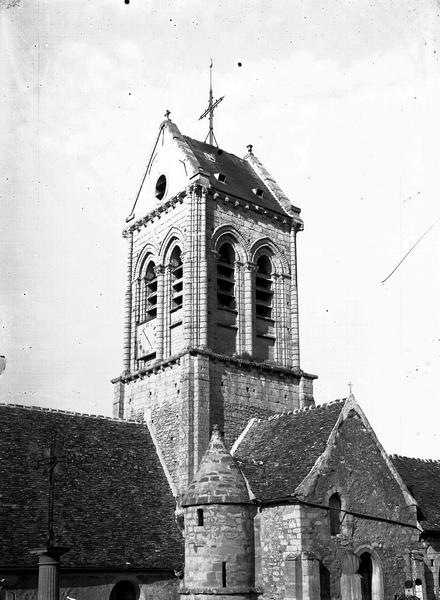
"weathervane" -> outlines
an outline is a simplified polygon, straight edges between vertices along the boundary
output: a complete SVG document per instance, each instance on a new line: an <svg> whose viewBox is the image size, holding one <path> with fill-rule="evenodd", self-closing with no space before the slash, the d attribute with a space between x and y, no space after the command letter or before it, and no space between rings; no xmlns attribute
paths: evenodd
<svg viewBox="0 0 440 600"><path fill-rule="evenodd" d="M199 118L200 120L209 115L209 131L205 139L205 143L209 138L209 144L214 146L214 141L218 148L218 144L214 134L213 127L213 121L214 109L218 106L225 96L223 96L218 99L214 101L213 99L212 82L212 72L213 62L211 58L210 69L210 81L209 102L208 107Z"/></svg>

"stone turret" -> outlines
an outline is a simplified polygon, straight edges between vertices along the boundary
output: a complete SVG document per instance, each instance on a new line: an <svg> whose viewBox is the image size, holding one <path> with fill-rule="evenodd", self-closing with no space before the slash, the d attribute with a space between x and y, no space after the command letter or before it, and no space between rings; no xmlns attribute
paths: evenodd
<svg viewBox="0 0 440 600"><path fill-rule="evenodd" d="M254 593L254 545L253 522L255 507L250 498L244 477L234 460L223 444L219 431L215 428L194 480L185 493L182 500L185 528L185 576L181 594L182 600L208 600L249 599Z"/></svg>

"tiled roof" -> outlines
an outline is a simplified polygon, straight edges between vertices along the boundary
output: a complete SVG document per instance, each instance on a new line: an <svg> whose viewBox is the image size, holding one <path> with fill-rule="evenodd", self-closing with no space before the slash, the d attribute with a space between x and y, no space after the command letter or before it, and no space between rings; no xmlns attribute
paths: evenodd
<svg viewBox="0 0 440 600"><path fill-rule="evenodd" d="M183 562L183 544L174 520L175 503L146 425L114 419L11 405L0 405L0 491L1 499L0 528L2 535L0 554L0 566L35 566L36 558L29 553L31 549L43 546L46 542L48 486L48 474L44 468L45 450L50 444L51 436L56 432L62 458L55 476L55 507L54 516L55 544L72 548L63 558L63 565L77 567L174 569Z"/></svg>
<svg viewBox="0 0 440 600"><path fill-rule="evenodd" d="M392 455L390 458L401 477L411 493L417 501L419 506L419 521L424 530L440 530L440 461L428 460Z"/></svg>
<svg viewBox="0 0 440 600"><path fill-rule="evenodd" d="M343 408L344 401L336 401L331 403L278 415L264 420L256 421L250 428L234 455L249 482L252 491L258 500L268 500L285 497L293 494L298 486L310 471L317 460L324 451L331 432Z"/></svg>
<svg viewBox="0 0 440 600"><path fill-rule="evenodd" d="M244 477L231 454L227 451L223 443L218 430L214 430L208 448L203 457L193 481L184 495L182 502L182 506L209 504L245 504L250 502L246 484Z"/></svg>
<svg viewBox="0 0 440 600"><path fill-rule="evenodd" d="M226 194L250 201L264 209L268 209L286 215L285 211L247 161L223 150L197 140L184 136L204 171L210 174L210 183L213 188ZM225 183L220 183L215 176L216 172L226 175ZM257 196L252 189L260 189L264 192L262 197Z"/></svg>

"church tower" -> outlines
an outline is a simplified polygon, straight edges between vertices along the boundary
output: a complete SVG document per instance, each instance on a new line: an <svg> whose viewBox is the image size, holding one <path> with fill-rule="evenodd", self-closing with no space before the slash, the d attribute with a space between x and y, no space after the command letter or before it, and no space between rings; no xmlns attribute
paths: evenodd
<svg viewBox="0 0 440 600"><path fill-rule="evenodd" d="M185 489L192 480L208 444L213 425L218 423L227 445L232 445L251 418L302 407L313 403L313 377L300 369L298 314L296 237L303 227L299 209L293 206L248 146L248 152L243 159L214 146L184 136L168 117L161 125L135 205L123 234L128 244L127 282L123 373L113 381L115 388L114 416L145 419L149 425L178 493Z"/></svg>

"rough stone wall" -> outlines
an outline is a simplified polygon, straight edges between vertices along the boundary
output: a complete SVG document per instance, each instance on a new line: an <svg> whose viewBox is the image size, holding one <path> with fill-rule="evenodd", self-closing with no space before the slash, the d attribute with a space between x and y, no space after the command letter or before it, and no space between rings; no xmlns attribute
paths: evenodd
<svg viewBox="0 0 440 600"><path fill-rule="evenodd" d="M69 573L61 571L60 576L60 599L68 597L84 600L108 600L114 586L120 581L129 581L140 590L139 600L149 600L153 598L160 600L177 600L179 596L179 580L171 575L162 576L145 573L136 573L106 572L102 573L84 572ZM6 577L18 586L4 593L5 600L37 600L37 574L38 573L21 574L19 577L12 575Z"/></svg>
<svg viewBox="0 0 440 600"><path fill-rule="evenodd" d="M146 419L155 427L155 435L168 469L178 489L182 491L191 480L206 448L214 424L218 424L225 436L225 443L230 447L243 430L250 418L255 417L262 418L275 413L300 407L298 391L298 377L273 370L246 366L201 355L188 353L160 368L150 370L141 378L136 378L125 385L125 406L124 419Z"/></svg>
<svg viewBox="0 0 440 600"><path fill-rule="evenodd" d="M254 585L254 549L253 526L254 507L242 505L202 505L197 507L192 506L185 509L185 574L184 587L190 591L210 592L221 590L225 593L243 592ZM203 510L203 525L198 524L198 510Z"/></svg>
<svg viewBox="0 0 440 600"><path fill-rule="evenodd" d="M427 600L435 600L440 597L440 539L430 536L424 540L424 570L427 594Z"/></svg>
<svg viewBox="0 0 440 600"><path fill-rule="evenodd" d="M224 432L225 442L230 447L243 430L250 418L264 418L272 414L299 408L298 378L273 371L236 365L230 362L216 360L210 362L211 417L210 415L211 426L217 423Z"/></svg>
<svg viewBox="0 0 440 600"><path fill-rule="evenodd" d="M281 599L286 597L286 582L288 578L288 560L301 552L313 553L320 561L321 600L341 598L341 575L344 556L349 551L359 555L365 550L378 559L383 571L384 598L389 599L404 592L406 579L410 578L415 568L409 552L419 549L419 532L416 527L415 509L407 506L402 493L384 461L371 434L364 426L357 415L351 412L349 417L342 423L333 449L326 465L321 472L305 501L318 506L303 505L266 507L261 511L261 538L262 568L261 581L265 598ZM330 532L329 513L327 509L330 495L338 491L342 501L341 533L332 536ZM413 527L402 525L396 522L407 523ZM344 514L344 510L358 514Z"/></svg>
<svg viewBox="0 0 440 600"><path fill-rule="evenodd" d="M302 524L300 506L294 504L286 506L275 506L263 509L259 515L260 526L259 532L261 551L261 561L256 571L256 585L263 590L263 599L270 598L277 600L287 597L285 571L288 558L299 554L302 549L301 528Z"/></svg>

